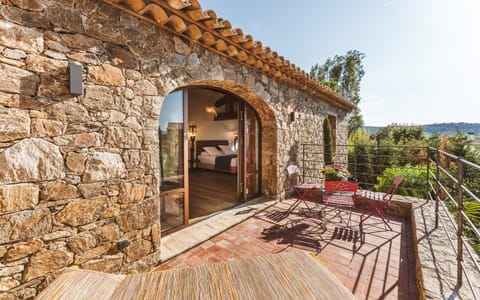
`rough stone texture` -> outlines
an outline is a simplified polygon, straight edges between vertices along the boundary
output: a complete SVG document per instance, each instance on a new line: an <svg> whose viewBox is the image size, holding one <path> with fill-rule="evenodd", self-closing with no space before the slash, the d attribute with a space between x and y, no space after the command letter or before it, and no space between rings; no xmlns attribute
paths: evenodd
<svg viewBox="0 0 480 300"><path fill-rule="evenodd" d="M105 208L105 197L100 196L95 198L89 199L88 200L84 199L75 200L71 202L61 211L56 215L56 220L62 223L73 226L77 226L86 224L91 223L97 220L101 213Z"/></svg>
<svg viewBox="0 0 480 300"><path fill-rule="evenodd" d="M28 111L10 108L10 109L0 107L0 142L4 142L11 141L23 138L29 137L30 133L30 119Z"/></svg>
<svg viewBox="0 0 480 300"><path fill-rule="evenodd" d="M119 225L122 231L127 232L138 229L146 228L154 223L159 217L159 202L154 199L149 199L135 205L116 218Z"/></svg>
<svg viewBox="0 0 480 300"><path fill-rule="evenodd" d="M0 244L18 241L41 236L47 233L51 230L52 224L51 215L49 210L41 207L40 209L24 211L16 213L0 216Z"/></svg>
<svg viewBox="0 0 480 300"><path fill-rule="evenodd" d="M119 203L123 203L138 202L143 200L145 196L146 190L146 185L144 184L140 184L121 182L119 192Z"/></svg>
<svg viewBox="0 0 480 300"><path fill-rule="evenodd" d="M131 262L136 261L144 257L150 252L151 248L151 243L148 241L142 239L140 240L134 241L133 243L124 250L126 257L127 262Z"/></svg>
<svg viewBox="0 0 480 300"><path fill-rule="evenodd" d="M5 255L4 258L5 261L8 262L14 261L28 256L38 251L42 248L44 244L41 240L38 239L30 242L23 242L12 245L14 246L8 250Z"/></svg>
<svg viewBox="0 0 480 300"><path fill-rule="evenodd" d="M125 167L121 158L120 155L112 153L104 152L96 152L87 160L85 172L83 178L83 182L87 183L91 182L100 181L105 181L113 178L120 177L125 171Z"/></svg>
<svg viewBox="0 0 480 300"><path fill-rule="evenodd" d="M13 183L50 180L63 177L64 167L63 158L57 146L44 140L35 138L25 139L10 147L0 154L0 183Z"/></svg>
<svg viewBox="0 0 480 300"><path fill-rule="evenodd" d="M124 83L124 77L122 73L121 69L108 64L104 64L100 66L89 67L89 78L92 82L97 84L104 85L122 86Z"/></svg>
<svg viewBox="0 0 480 300"><path fill-rule="evenodd" d="M15 290L6 294L10 298L32 298L36 291L50 282L62 267L76 261L83 268L112 272L136 272L149 269L160 260L159 154L158 119L165 96L182 87L205 86L235 94L255 109L262 123L261 134L262 161L261 178L262 194L280 197L285 188L285 169L290 161L298 162L301 143L322 143L322 129L318 126L327 114L337 115L337 143L346 144L348 117L347 113L303 92L182 39L100 1L88 0L75 1L55 0L9 0L0 5L0 131L0 256L23 268L24 272L1 277L0 289ZM67 65L73 62L82 64L84 89L81 95L70 95ZM115 249L118 239L127 239L133 244L126 250ZM288 106L295 106L296 117L294 123L288 120Z"/></svg>
<svg viewBox="0 0 480 300"><path fill-rule="evenodd" d="M61 250L43 250L32 256L26 270L24 274L24 280L29 281L33 279L52 272L60 269L72 263L73 261L73 255L67 251Z"/></svg>
<svg viewBox="0 0 480 300"><path fill-rule="evenodd" d="M75 253L80 253L92 248L96 246L96 239L94 235L92 233L88 232L83 232L69 239L68 238L67 243L70 249Z"/></svg>
<svg viewBox="0 0 480 300"><path fill-rule="evenodd" d="M119 272L122 266L123 262L123 255L121 254L116 254L118 255L105 256L101 259L96 260L92 260L86 263L81 265L82 268L87 269L100 271L104 272L111 273Z"/></svg>
<svg viewBox="0 0 480 300"><path fill-rule="evenodd" d="M38 119L36 118L31 120L31 131L32 136L37 137L49 137L58 136L64 133L66 126L61 122L45 119Z"/></svg>
<svg viewBox="0 0 480 300"><path fill-rule="evenodd" d="M0 45L7 47L24 51L28 53L41 53L44 49L44 42L43 35L37 30L7 22L0 20Z"/></svg>
<svg viewBox="0 0 480 300"><path fill-rule="evenodd" d="M38 202L39 196L39 189L37 185L31 184L18 184L14 185L0 186L0 213L15 212L26 209L34 207Z"/></svg>
<svg viewBox="0 0 480 300"><path fill-rule="evenodd" d="M70 199L80 197L80 194L75 186L59 180L60 181L48 182L42 186L42 191L40 197L41 200L55 200Z"/></svg>

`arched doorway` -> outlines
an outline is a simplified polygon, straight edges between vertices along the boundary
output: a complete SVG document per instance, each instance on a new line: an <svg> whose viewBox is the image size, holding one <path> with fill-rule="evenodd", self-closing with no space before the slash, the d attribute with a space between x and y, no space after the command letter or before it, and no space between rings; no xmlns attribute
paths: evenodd
<svg viewBox="0 0 480 300"><path fill-rule="evenodd" d="M255 109L242 99L234 94L212 87L196 86L176 90L164 99L159 119L160 185L160 197L162 232L166 233L177 230L197 220L260 195L261 191L261 121Z"/></svg>

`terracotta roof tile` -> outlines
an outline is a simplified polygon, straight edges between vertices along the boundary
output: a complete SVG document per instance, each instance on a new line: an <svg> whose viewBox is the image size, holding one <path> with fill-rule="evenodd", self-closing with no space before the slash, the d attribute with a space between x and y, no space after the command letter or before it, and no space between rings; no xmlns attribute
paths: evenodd
<svg viewBox="0 0 480 300"><path fill-rule="evenodd" d="M232 27L230 21L219 18L213 10L203 10L198 0L153 0L148 5L142 0L102 0L126 12L137 16L175 34L196 42L217 53L241 63L246 64L259 71L315 96L319 97L336 106L349 111L356 107L351 102L345 99L326 86L313 79L305 72L268 47L264 47L260 41L255 41L251 35L243 33L241 29Z"/></svg>

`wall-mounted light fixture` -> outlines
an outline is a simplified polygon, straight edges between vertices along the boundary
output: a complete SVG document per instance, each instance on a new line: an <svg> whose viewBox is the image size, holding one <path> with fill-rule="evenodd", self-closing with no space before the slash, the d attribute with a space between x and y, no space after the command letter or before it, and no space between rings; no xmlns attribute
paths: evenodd
<svg viewBox="0 0 480 300"><path fill-rule="evenodd" d="M69 65L70 93L73 94L77 95L81 95L83 91L83 85L82 70L83 68L81 64L70 63Z"/></svg>
<svg viewBox="0 0 480 300"><path fill-rule="evenodd" d="M214 106L208 106L206 107L205 108L205 112L214 116L215 117L217 117L218 113L218 109Z"/></svg>

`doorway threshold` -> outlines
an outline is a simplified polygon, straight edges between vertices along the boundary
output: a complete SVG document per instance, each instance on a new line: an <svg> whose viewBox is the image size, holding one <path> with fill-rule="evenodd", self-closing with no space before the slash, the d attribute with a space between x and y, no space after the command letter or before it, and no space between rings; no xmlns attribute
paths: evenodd
<svg viewBox="0 0 480 300"><path fill-rule="evenodd" d="M161 238L160 249L160 259L162 263L190 249L240 223L261 211L275 204L276 200L263 196L247 202L211 215L198 221L184 229L173 233Z"/></svg>

